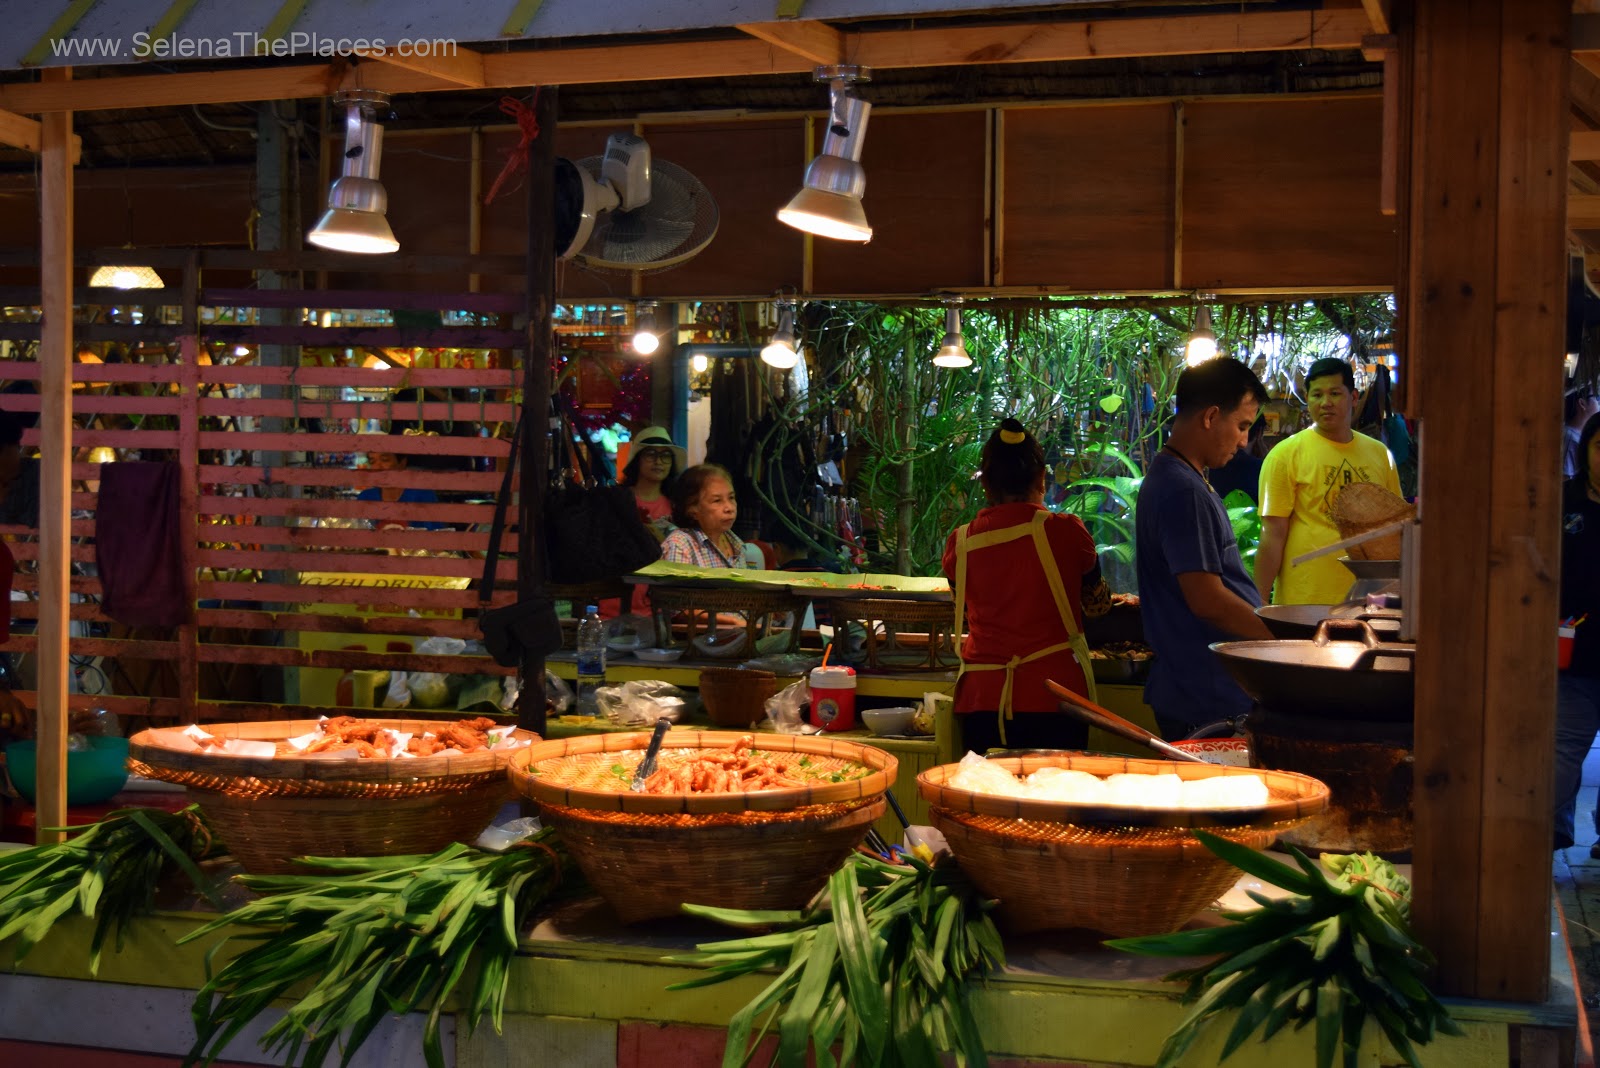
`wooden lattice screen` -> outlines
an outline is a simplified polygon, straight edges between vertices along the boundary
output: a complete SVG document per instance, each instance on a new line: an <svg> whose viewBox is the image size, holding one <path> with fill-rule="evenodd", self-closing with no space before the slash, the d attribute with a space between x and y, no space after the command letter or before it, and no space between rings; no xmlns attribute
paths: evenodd
<svg viewBox="0 0 1600 1068"><path fill-rule="evenodd" d="M91 290L92 299L118 302L116 313L79 307L73 399L71 656L76 667L97 666L107 682L71 696L72 708L102 707L125 714L205 721L314 714L332 703L332 680L351 668L484 676L511 675L484 656L423 655L413 647L427 637L476 638L477 586L520 390L522 331L510 328L523 299L501 295L198 289L192 270L183 288L140 293ZM180 542L185 574L195 575L192 622L173 628L128 627L102 613L94 542L97 524L128 521L98 514L98 450L109 448L120 459L165 460L178 466L181 483ZM30 622L38 617L35 532L25 526L3 526L18 562L11 655L26 658L36 649ZM15 358L0 365L0 377L17 384L38 380L37 323L19 322L13 309L0 331ZM438 504L356 500L360 489L395 485L437 493ZM503 542L496 604L514 600L517 536L509 531ZM351 466L351 456L372 451L411 457L410 470L382 472ZM13 412L38 411L39 398L23 389L2 401ZM326 325L337 319L390 319L423 325ZM109 342L121 343L122 362L89 362ZM311 366L301 351L327 354L331 366ZM5 304L25 304L25 291L8 291ZM35 429L24 436L25 456L39 440ZM377 421L378 433L355 433L363 421Z"/></svg>

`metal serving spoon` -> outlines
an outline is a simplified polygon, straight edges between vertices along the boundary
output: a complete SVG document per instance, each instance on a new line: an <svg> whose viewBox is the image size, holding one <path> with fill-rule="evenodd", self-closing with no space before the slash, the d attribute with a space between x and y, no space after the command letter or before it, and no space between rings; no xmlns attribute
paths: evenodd
<svg viewBox="0 0 1600 1068"><path fill-rule="evenodd" d="M669 720L664 717L658 719L645 755L636 770L630 785L631 792L643 792L645 780L656 770L657 760L664 738L671 725Z"/></svg>

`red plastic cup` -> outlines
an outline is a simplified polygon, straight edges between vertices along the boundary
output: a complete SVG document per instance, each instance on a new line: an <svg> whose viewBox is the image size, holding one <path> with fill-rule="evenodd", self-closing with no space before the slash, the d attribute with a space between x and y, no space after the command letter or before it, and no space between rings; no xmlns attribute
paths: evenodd
<svg viewBox="0 0 1600 1068"><path fill-rule="evenodd" d="M1558 666L1562 671L1570 668L1572 660L1575 635L1575 626L1560 626L1558 630Z"/></svg>

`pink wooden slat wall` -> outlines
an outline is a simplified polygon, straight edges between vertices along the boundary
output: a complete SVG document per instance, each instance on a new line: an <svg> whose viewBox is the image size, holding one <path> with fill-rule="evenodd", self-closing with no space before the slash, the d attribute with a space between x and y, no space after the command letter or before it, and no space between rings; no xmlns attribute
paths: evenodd
<svg viewBox="0 0 1600 1068"><path fill-rule="evenodd" d="M198 696L203 665L390 669L468 674L509 675L486 658L302 648L295 639L303 634L367 634L414 643L430 635L474 639L479 577L522 375L511 350L495 351L491 369L271 366L201 362L209 340L254 345L323 336L331 349L364 342L402 348L408 335L435 346L453 334L482 358L482 341L504 342L521 335L485 327L436 327L408 334L398 328L251 327L231 324L182 332L177 345L126 344L128 362L75 364L72 552L72 619L90 624L91 635L72 638L71 655L170 664L176 671L175 693L73 695L73 707L108 707L124 713L208 720L291 716L319 711L220 695ZM170 459L181 467L181 545L198 607L191 622L163 633L117 627L100 609L94 545L100 465L86 461L90 448L118 449L122 458ZM510 315L522 298L494 293L431 298L416 293L211 290L201 304L292 308L457 310ZM332 424L355 421L454 423L480 436L332 432ZM441 468L376 473L335 459L370 452L392 452L414 460L480 461ZM37 544L25 527L2 527L20 564L14 588L34 595ZM360 489L399 485L469 498L427 504L355 500ZM517 536L504 537L495 604L514 600ZM357 574L448 580L464 588L353 585ZM38 365L16 360L4 365L5 379L37 381ZM436 390L425 401L380 399L383 390ZM13 617L20 626L39 615L32 599L13 602ZM37 411L38 397L15 393L6 400L12 410ZM445 523L445 529L368 527L385 521ZM32 634L14 634L9 649L25 656L35 651ZM333 606L379 607L386 615L332 614ZM365 395L350 400L340 391L360 387ZM266 397L243 396L241 387L258 388ZM23 447L37 445L37 431L27 432ZM275 421L248 429L238 421Z"/></svg>

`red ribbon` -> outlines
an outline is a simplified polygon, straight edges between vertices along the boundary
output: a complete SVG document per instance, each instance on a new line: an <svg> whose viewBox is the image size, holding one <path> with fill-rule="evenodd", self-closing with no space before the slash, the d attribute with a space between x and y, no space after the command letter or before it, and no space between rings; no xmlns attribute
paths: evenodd
<svg viewBox="0 0 1600 1068"><path fill-rule="evenodd" d="M531 146L539 135L540 129L535 111L514 97L504 96L499 103L500 110L515 120L521 131L520 143L508 150L505 164L482 200L487 205L494 200L505 182L529 166ZM534 88L534 104L538 103L539 87Z"/></svg>

